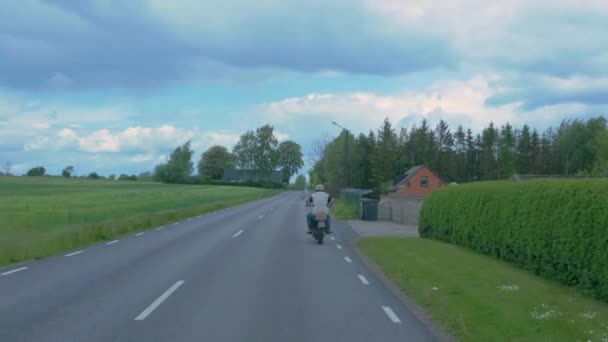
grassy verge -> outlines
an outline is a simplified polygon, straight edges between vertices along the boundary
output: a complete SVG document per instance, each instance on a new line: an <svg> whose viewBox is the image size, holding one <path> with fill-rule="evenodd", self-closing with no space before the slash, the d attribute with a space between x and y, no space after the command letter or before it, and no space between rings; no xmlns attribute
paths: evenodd
<svg viewBox="0 0 608 342"><path fill-rule="evenodd" d="M43 257L98 241L107 240L134 231L158 226L184 218L201 214L273 195L280 191L254 188L218 186L169 185L157 183L64 179L58 178L0 177L0 265Z"/></svg>
<svg viewBox="0 0 608 342"><path fill-rule="evenodd" d="M358 219L358 210L355 206L350 203L345 201L342 199L336 199L331 209L331 214L333 218L341 220L354 220Z"/></svg>
<svg viewBox="0 0 608 342"><path fill-rule="evenodd" d="M430 314L432 318L462 341L608 341L608 305L577 293L574 289L563 286L553 281L544 279L495 259L477 254L459 247L431 240L411 238L383 238L365 238L358 243L360 249L376 263L407 295L413 299Z"/></svg>

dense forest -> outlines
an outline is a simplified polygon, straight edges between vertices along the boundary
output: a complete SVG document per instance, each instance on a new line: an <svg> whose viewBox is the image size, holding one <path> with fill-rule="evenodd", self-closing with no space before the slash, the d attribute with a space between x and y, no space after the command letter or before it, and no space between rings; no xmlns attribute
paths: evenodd
<svg viewBox="0 0 608 342"><path fill-rule="evenodd" d="M442 177L445 181L462 183L475 181L508 179L514 174L534 174L608 176L608 139L607 120L602 116L586 120L574 119L564 120L559 126L540 131L527 125L516 127L508 124L498 127L491 123L479 133L458 125L454 130L443 119L433 128L425 120L408 128L396 129L388 119L375 131L356 136L345 130L333 140L320 140L315 143L314 165L310 173L311 183L325 182L333 191L341 187L366 188L382 192L395 176L404 172L410 167L423 164L428 166Z"/></svg>

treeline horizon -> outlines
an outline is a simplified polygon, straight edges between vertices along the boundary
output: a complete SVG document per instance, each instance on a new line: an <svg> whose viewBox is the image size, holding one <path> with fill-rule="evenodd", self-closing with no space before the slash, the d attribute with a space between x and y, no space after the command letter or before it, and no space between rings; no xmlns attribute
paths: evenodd
<svg viewBox="0 0 608 342"><path fill-rule="evenodd" d="M89 173L78 176L76 174L74 166L67 166L61 170L61 174L48 174L44 166L38 166L30 168L27 172L19 176L14 174L10 173L10 167L5 166L5 172L0 172L0 176L23 177L51 177L66 178L89 179L98 179L127 181L148 180L152 180L153 176L152 172L149 171L141 172L137 175L133 174L129 175L124 173L118 174L111 174L107 176L101 175L94 171Z"/></svg>
<svg viewBox="0 0 608 342"><path fill-rule="evenodd" d="M309 177L312 183L325 183L334 191L341 187L373 189L378 193L383 193L394 178L416 165L425 165L438 174L444 181L461 183L508 179L516 174L608 176L608 138L607 121L604 116L585 119L564 119L558 127L550 127L543 131L524 125L517 127L507 123L499 127L491 123L480 132L474 133L472 129L459 125L453 130L445 120L440 120L435 127L431 127L426 119L409 127L401 127L397 130L387 117L377 130L356 136L345 130L333 140L319 141L314 146L316 155ZM348 143L347 167L345 172L345 138Z"/></svg>
<svg viewBox="0 0 608 342"><path fill-rule="evenodd" d="M290 178L298 172L303 166L301 146L292 140L288 140L280 142L274 133L274 129L272 125L267 124L254 130L249 130L240 136L239 140L230 152L225 146L213 145L201 154L197 167L198 174L194 175L194 164L192 160L194 154L190 141L176 148L171 154L166 162L157 165L154 170L154 179L166 183L189 184L220 184L225 169L233 169L246 170L259 177L257 181L247 180L247 185L266 187L277 187L289 182ZM281 180L277 182L271 180L269 176L279 170L281 174Z"/></svg>

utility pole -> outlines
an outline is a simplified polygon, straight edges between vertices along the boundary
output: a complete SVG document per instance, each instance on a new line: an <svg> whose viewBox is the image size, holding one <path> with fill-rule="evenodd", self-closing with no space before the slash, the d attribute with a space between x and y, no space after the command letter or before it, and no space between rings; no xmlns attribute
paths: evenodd
<svg viewBox="0 0 608 342"><path fill-rule="evenodd" d="M334 121L333 120L332 124L342 129L344 134L345 144L344 165L344 173L343 188L347 188L348 186L348 145L349 131Z"/></svg>

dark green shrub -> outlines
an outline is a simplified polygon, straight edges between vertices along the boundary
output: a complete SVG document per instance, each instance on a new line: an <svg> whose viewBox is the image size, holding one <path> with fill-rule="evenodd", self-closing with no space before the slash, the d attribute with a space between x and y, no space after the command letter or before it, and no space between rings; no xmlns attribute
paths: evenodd
<svg viewBox="0 0 608 342"><path fill-rule="evenodd" d="M419 223L419 232L422 237L446 241L510 262L544 277L551 278L589 293L608 303L608 180L543 180L523 182L486 182L447 188L436 191L424 200Z"/></svg>

